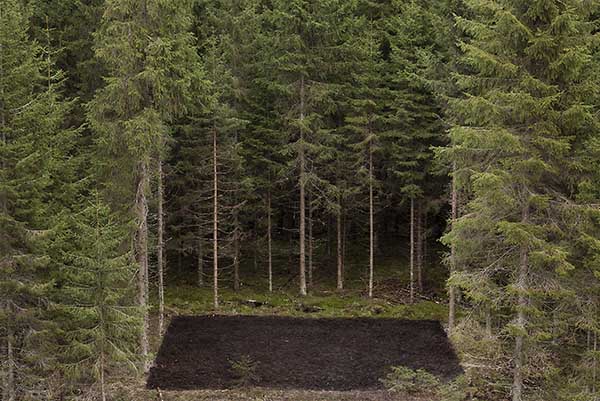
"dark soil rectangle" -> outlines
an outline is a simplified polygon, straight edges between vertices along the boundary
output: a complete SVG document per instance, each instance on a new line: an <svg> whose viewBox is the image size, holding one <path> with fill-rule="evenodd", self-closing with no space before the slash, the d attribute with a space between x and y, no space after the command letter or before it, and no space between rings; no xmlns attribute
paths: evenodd
<svg viewBox="0 0 600 401"><path fill-rule="evenodd" d="M258 363L255 372L260 377L259 386L285 389L368 390L381 388L380 378L384 377L390 366L404 366L414 369L424 369L444 379L452 379L463 371L440 323L435 321L414 321L387 319L311 319L263 316L200 316L196 317L177 317L170 324L148 379L148 387L170 390L231 388L236 382L236 374L231 368L231 361L238 361L245 355Z"/></svg>

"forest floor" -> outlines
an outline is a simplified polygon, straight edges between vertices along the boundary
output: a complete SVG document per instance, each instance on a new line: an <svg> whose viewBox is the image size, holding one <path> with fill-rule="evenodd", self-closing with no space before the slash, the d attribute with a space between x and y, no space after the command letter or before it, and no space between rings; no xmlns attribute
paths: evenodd
<svg viewBox="0 0 600 401"><path fill-rule="evenodd" d="M334 265L318 267L307 297L299 297L297 287L297 277L292 276L295 266L287 267L287 258L274 259L274 291L269 293L266 284L264 266L257 266L249 261L242 265L242 285L240 290L234 292L231 288L230 278L223 274L220 292L220 307L218 311L213 311L211 280L210 275L205 278L207 285L199 286L195 283L197 276L193 270L180 269L172 267L168 274L168 285L165 292L167 322L177 322L180 316L203 316L213 314L233 316L272 316L316 319L321 318L363 318L408 320L416 327L424 323L415 321L431 320L445 324L448 311L445 299L444 279L447 273L444 267L433 261L428 264L424 272L424 290L412 305L408 298L408 264L405 257L393 254L376 258L376 269L374 295L371 299L366 296L366 264L363 256L347 258L345 277L345 290L335 291L335 274ZM422 394L399 394L376 388L347 391L330 391L315 389L270 388L257 386L227 389L185 390L161 390L145 388L146 382L127 386L131 391L128 401L284 401L435 401L439 399L424 388ZM325 331L320 331L319 343L312 344L317 338L302 342L305 347L323 352L326 340L335 345L336 338ZM156 334L156 322L153 318L153 347L155 357L164 338ZM441 330L439 323L427 323L436 326L428 330ZM437 352L432 350L433 360L437 360ZM370 377L372 382L379 373L375 373ZM365 338L364 331L359 337L362 342ZM242 332L238 335L245 336L253 333ZM289 354L284 362L291 362ZM196 328L197 334L201 337L201 331ZM367 354L373 349L363 349ZM290 369L294 375L298 372Z"/></svg>

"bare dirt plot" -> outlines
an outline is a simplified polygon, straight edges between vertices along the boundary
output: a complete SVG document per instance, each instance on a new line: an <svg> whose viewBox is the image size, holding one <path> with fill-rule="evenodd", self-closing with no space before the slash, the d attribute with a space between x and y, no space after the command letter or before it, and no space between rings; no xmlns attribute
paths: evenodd
<svg viewBox="0 0 600 401"><path fill-rule="evenodd" d="M150 372L147 387L168 390L223 389L234 388L240 375L231 365L247 356L254 363L255 385L273 388L347 391L352 390L377 390L382 388L379 378L383 378L390 366L404 366L414 369L424 369L444 379L451 379L462 372L456 356L440 324L434 321L417 321L386 319L313 319L261 316L200 316L175 318L169 327L159 350L155 365Z"/></svg>

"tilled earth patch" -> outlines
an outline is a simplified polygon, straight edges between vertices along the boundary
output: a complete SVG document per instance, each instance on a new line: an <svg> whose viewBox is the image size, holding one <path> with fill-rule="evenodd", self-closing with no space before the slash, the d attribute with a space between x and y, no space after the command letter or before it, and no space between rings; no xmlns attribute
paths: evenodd
<svg viewBox="0 0 600 401"><path fill-rule="evenodd" d="M462 373L458 360L441 325L435 321L418 321L387 319L314 319L262 316L216 316L176 317L170 324L147 382L148 387L166 390L219 389L233 388L245 380L256 386L285 389L334 390L341 391L382 389L380 379L385 376L390 366L404 366L414 369L424 369L444 380L449 380Z"/></svg>

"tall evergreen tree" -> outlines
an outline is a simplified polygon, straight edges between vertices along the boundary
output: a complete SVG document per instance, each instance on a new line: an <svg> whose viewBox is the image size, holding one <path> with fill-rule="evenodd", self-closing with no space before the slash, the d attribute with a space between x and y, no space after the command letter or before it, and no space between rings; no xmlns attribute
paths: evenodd
<svg viewBox="0 0 600 401"><path fill-rule="evenodd" d="M595 119L590 109L582 106L586 104L585 91L581 90L589 57L590 30L586 22L586 14L582 3L546 0L540 2L510 1L467 1L474 19L458 18L457 23L471 39L461 45L466 73L457 76L457 84L466 96L451 102L451 110L460 124L451 131L452 146L449 151L459 170L469 170L469 185L474 192L466 207L466 214L456 221L446 239L455 248L457 263L467 268L461 272L454 272L452 281L465 289L473 303L486 302L513 312L510 319L497 318L497 324L510 340L504 344L513 356L511 396L514 401L526 399L529 394L544 394L541 398L555 398L547 393L549 383L544 383L544 375L531 364L532 360L549 360L553 351L543 339L552 335L554 307L564 296L564 278L575 268L565 241L568 235L561 208L572 195L561 171L570 164L572 146L586 132L569 127L572 116L582 120ZM550 218L557 223L548 224Z"/></svg>
<svg viewBox="0 0 600 401"><path fill-rule="evenodd" d="M148 248L148 199L152 161L164 151L165 137L169 131L168 124L190 104L192 87L200 88L202 73L195 48L193 35L188 31L191 23L188 12L190 3L178 4L156 1L115 0L106 2L102 24L96 35L96 54L104 63L108 74L105 78L105 85L88 105L89 116L93 129L99 134L100 154L108 174L108 196L113 205L133 198L135 254L139 268L138 281L138 300L141 308L145 311L140 343L144 364L148 367L148 309L149 287ZM127 210L128 201L121 208L125 216L130 216ZM120 167L115 171L115 164Z"/></svg>
<svg viewBox="0 0 600 401"><path fill-rule="evenodd" d="M10 0L0 5L0 256L0 335L2 339L2 368L6 379L5 394L7 400L30 399L37 393L46 391L51 384L40 380L39 375L50 375L46 370L51 365L47 345L45 317L51 273L48 269L48 256L44 249L47 233L58 223L54 216L61 211L72 192L68 184L72 177L73 171L69 159L73 146L74 131L65 129L64 120L72 104L63 100L61 94L63 76L54 66L49 47L45 49L29 38L27 32L32 11L21 2Z"/></svg>
<svg viewBox="0 0 600 401"><path fill-rule="evenodd" d="M117 379L133 371L137 360L137 334L139 326L139 309L133 300L135 291L129 283L135 278L135 270L127 251L122 250L128 232L106 205L101 202L99 194L91 193L89 203L80 212L72 214L55 233L50 249L54 248L56 257L60 262L57 280L63 284L54 297L57 302L55 315L60 322L58 362L69 386L67 391L78 393L85 389L83 396L98 396L103 401L111 399L110 389Z"/></svg>

